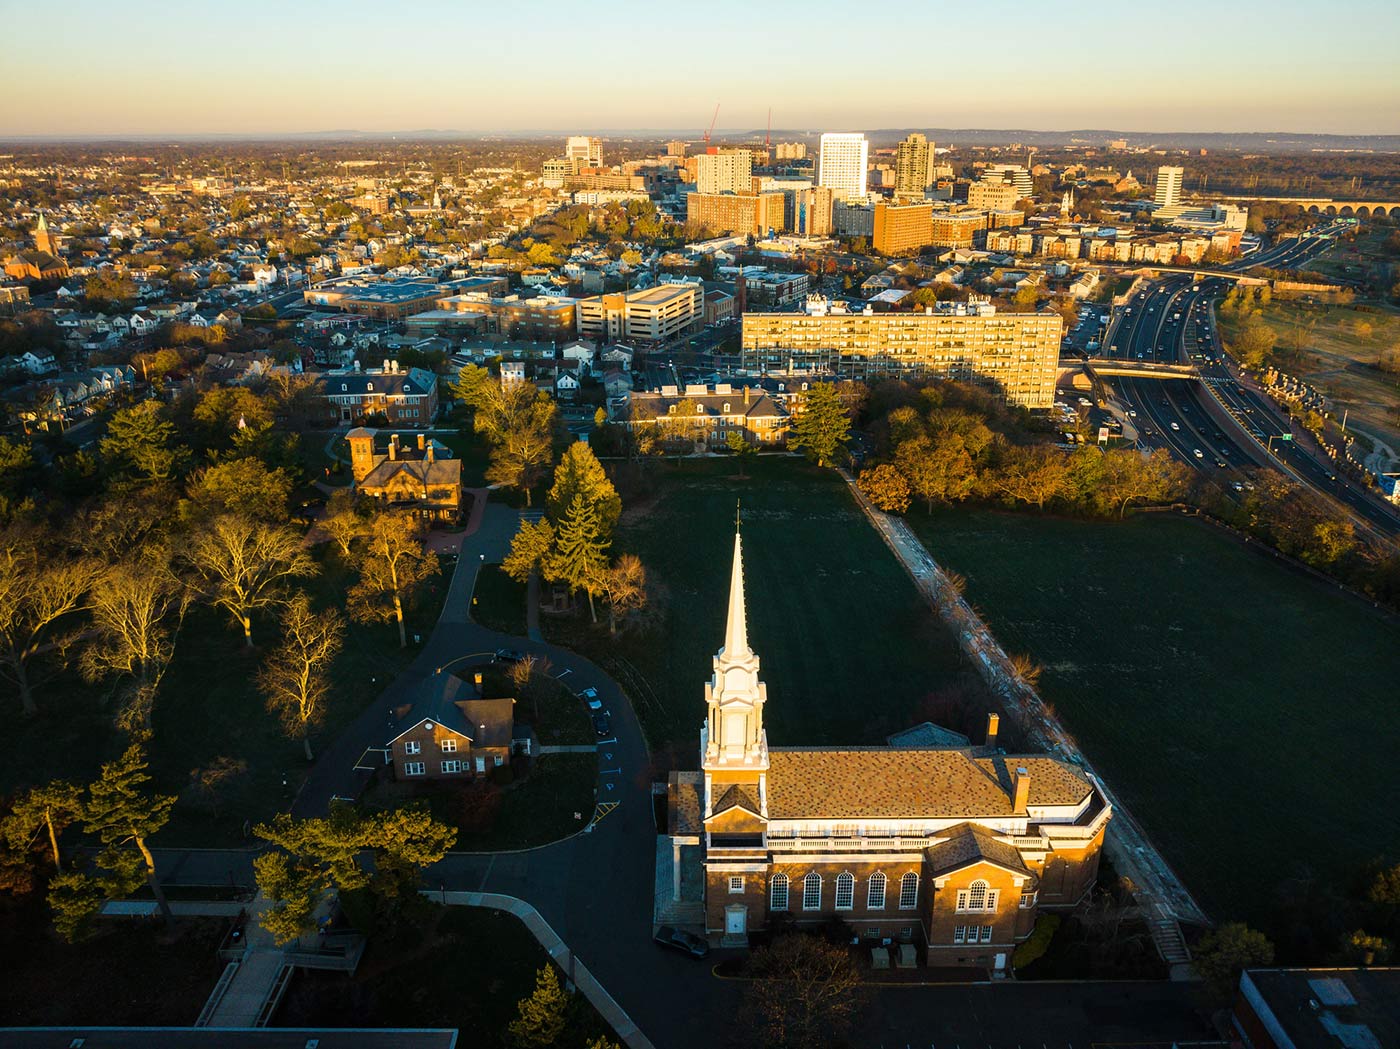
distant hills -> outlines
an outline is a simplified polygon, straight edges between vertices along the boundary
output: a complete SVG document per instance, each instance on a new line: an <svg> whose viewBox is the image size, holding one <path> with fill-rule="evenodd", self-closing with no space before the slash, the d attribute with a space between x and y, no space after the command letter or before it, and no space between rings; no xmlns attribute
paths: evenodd
<svg viewBox="0 0 1400 1049"><path fill-rule="evenodd" d="M1105 148L1110 141L1125 140L1130 148L1237 150L1247 152L1400 152L1400 134L1361 135L1294 132L1140 132L1105 129L1045 130L961 128L886 128L866 131L867 136L876 147L891 146L912 131L921 132L939 144L971 146L1012 146L1047 148L1075 145ZM12 143L196 142L338 142L544 140L585 132L616 140L653 140L675 138L699 141L699 128L678 129L654 128L592 129L588 128L534 129L526 131L473 131L428 128L393 131L338 129L289 133L225 134L0 135L0 141ZM713 136L718 141L749 141L763 138L766 129L718 129ZM823 129L773 129L773 140L813 140ZM829 130L863 130L843 127Z"/></svg>

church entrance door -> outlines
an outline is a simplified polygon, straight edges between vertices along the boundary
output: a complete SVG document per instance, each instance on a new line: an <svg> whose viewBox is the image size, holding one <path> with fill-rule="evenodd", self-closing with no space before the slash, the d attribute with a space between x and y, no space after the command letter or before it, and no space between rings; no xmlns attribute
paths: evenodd
<svg viewBox="0 0 1400 1049"><path fill-rule="evenodd" d="M726 909L726 924L725 931L727 935L746 935L747 908L741 905L735 905Z"/></svg>

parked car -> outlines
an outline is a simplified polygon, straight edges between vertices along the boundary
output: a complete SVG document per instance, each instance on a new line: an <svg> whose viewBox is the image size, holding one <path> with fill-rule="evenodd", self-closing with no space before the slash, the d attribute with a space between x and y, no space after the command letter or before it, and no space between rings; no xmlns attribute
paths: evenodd
<svg viewBox="0 0 1400 1049"><path fill-rule="evenodd" d="M611 734L610 723L610 715L605 711L601 711L593 715L592 722L596 735L600 737L605 737Z"/></svg>
<svg viewBox="0 0 1400 1049"><path fill-rule="evenodd" d="M518 663L525 659L525 653L517 650L502 648L495 651L494 657L496 661L512 663Z"/></svg>
<svg viewBox="0 0 1400 1049"><path fill-rule="evenodd" d="M596 688L590 687L578 692L578 698L584 700L589 710L595 712L603 710L603 704L598 695Z"/></svg>
<svg viewBox="0 0 1400 1049"><path fill-rule="evenodd" d="M654 941L663 946L679 951L697 959L704 959L708 954L710 949L708 943L700 937L691 933L668 926L661 926L653 936Z"/></svg>

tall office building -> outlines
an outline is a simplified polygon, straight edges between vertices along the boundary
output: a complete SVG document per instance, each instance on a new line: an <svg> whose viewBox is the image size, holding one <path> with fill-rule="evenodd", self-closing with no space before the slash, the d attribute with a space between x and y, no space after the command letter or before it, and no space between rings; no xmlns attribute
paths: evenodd
<svg viewBox="0 0 1400 1049"><path fill-rule="evenodd" d="M922 199L926 188L935 181L933 177L934 143L930 142L922 133L912 133L898 144L896 155L894 191L897 197L911 197Z"/></svg>
<svg viewBox="0 0 1400 1049"><path fill-rule="evenodd" d="M818 185L831 189L836 199L864 197L867 192L868 143L863 133L823 133L820 138Z"/></svg>
<svg viewBox="0 0 1400 1049"><path fill-rule="evenodd" d="M1178 166L1160 166L1157 172L1154 198L1154 202L1157 207L1173 207L1180 204L1181 193L1184 169Z"/></svg>
<svg viewBox="0 0 1400 1049"><path fill-rule="evenodd" d="M989 164L984 170L984 179L993 180L999 177L1003 180L1012 184L1019 195L1018 199L1030 197L1033 193L1033 180L1030 171L1024 166L1017 164L998 164Z"/></svg>
<svg viewBox="0 0 1400 1049"><path fill-rule="evenodd" d="M752 189L752 154L745 148L704 153L696 156L696 186L699 193L707 195L725 193L750 193Z"/></svg>
<svg viewBox="0 0 1400 1049"><path fill-rule="evenodd" d="M589 136L571 136L566 139L565 158L570 161L575 172L584 167L600 167L602 154L601 149L601 139Z"/></svg>

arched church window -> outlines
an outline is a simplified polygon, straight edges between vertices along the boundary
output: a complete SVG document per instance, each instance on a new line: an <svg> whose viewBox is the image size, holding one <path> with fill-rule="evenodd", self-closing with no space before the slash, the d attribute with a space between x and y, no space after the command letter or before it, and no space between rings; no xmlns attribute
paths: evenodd
<svg viewBox="0 0 1400 1049"><path fill-rule="evenodd" d="M899 905L900 909L914 909L917 903L919 875L913 872L907 872L901 877Z"/></svg>
<svg viewBox="0 0 1400 1049"><path fill-rule="evenodd" d="M820 910L822 882L821 876L814 871L805 876L803 886L803 910Z"/></svg>
<svg viewBox="0 0 1400 1049"><path fill-rule="evenodd" d="M876 872L869 878L867 908L874 910L883 909L885 905L887 877L881 872Z"/></svg>
<svg viewBox="0 0 1400 1049"><path fill-rule="evenodd" d="M770 910L777 912L788 910L789 902L788 898L789 880L786 874L779 873L773 876L770 883Z"/></svg>
<svg viewBox="0 0 1400 1049"><path fill-rule="evenodd" d="M847 872L839 875L836 880L835 904L836 910L849 910L853 908L855 880L853 874Z"/></svg>

